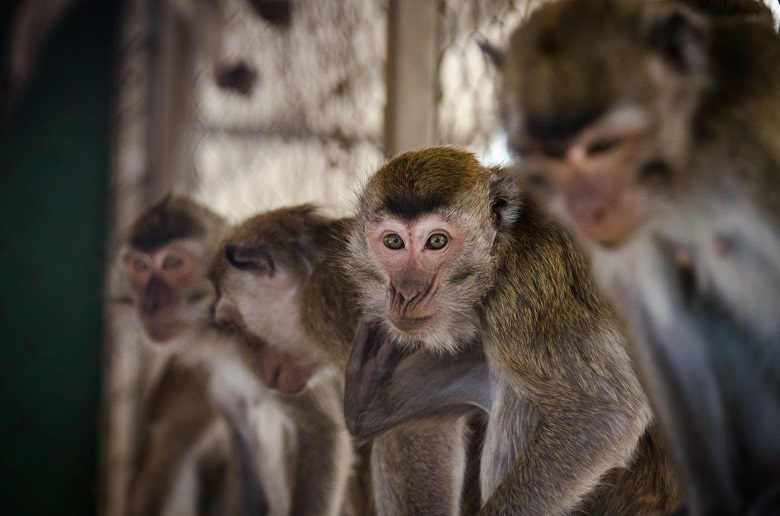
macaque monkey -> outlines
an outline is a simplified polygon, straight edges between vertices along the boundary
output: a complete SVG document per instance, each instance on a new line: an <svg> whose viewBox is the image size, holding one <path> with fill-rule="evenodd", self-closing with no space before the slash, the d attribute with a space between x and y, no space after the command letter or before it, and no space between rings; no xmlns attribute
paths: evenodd
<svg viewBox="0 0 780 516"><path fill-rule="evenodd" d="M299 446L307 448L308 453L299 453L299 476L303 481L294 481L292 514L339 514L344 504L349 475L355 456L339 410L343 389L341 380L322 349L310 345L311 339L299 322L299 295L306 278L320 260L331 236L329 222L305 209L286 209L255 217L235 227L225 236L220 254L214 264L212 275L220 293L214 312L217 322L234 330L250 352L266 385L289 395L296 395L290 400L308 399L309 410L299 412L295 423L304 429L298 434Z"/></svg>
<svg viewBox="0 0 780 516"><path fill-rule="evenodd" d="M283 493L289 483L284 467L288 421L247 363L236 342L211 327L211 308L215 300L215 289L206 275L225 225L221 218L188 198L169 196L137 219L117 255L109 287L114 315L125 332L138 334L154 366L141 401L136 467L129 488L127 513L131 515L173 514L285 514L290 495Z"/></svg>
<svg viewBox="0 0 780 516"><path fill-rule="evenodd" d="M676 460L691 514L767 514L780 512L780 319L780 183L780 39L763 16L750 14L751 2L719 3L744 8L747 16L708 11L706 2L689 2L705 15L675 3L632 0L561 0L543 6L513 33L502 62L501 111L511 149L518 155L523 176L544 187L552 207L591 248L593 267L630 323L638 344L632 353Z"/></svg>
<svg viewBox="0 0 780 516"><path fill-rule="evenodd" d="M343 268L346 232L351 219L332 220L320 215L313 206L304 205L276 210L252 217L232 230L224 240L224 255L215 263L213 276L220 292L215 316L225 324L232 325L248 338L253 351L267 365L263 373L266 383L280 390L292 393L305 389L318 389L317 378L325 374L342 379L360 317L355 289ZM476 486L469 484L464 494L468 437L465 417L439 424L425 424L387 434L360 449L364 455L358 465L358 477L366 487L372 485L379 514L455 514ZM373 511L371 494L351 486L348 506L369 507L354 512ZM418 361L423 372L435 366L438 358L432 355ZM342 408L328 415L337 418L347 439ZM419 393L407 390L401 385L397 396L403 400ZM339 380L339 404L343 398L343 380Z"/></svg>
<svg viewBox="0 0 780 516"><path fill-rule="evenodd" d="M471 153L451 147L437 147L404 153L385 164L368 182L360 197L357 219L348 237L349 263L364 311L347 373L348 393L345 403L350 429L359 436L371 434L377 407L389 404L383 399L404 383L411 383L418 397L390 405L380 418L401 418L431 397L450 404L451 414L467 403L488 413L481 463L483 514L652 514L672 511L677 506L675 487L662 456L653 445L652 414L630 362L621 326L591 278L584 258L566 231L541 211L532 198L519 191L507 172L483 167ZM407 374L421 348L451 359L453 364ZM456 372L448 381L447 370Z"/></svg>

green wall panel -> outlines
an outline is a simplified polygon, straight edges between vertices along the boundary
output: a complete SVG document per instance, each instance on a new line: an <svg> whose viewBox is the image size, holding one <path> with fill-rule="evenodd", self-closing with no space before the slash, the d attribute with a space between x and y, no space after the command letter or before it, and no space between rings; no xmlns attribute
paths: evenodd
<svg viewBox="0 0 780 516"><path fill-rule="evenodd" d="M105 246L113 76L117 16L114 2L92 0L78 3L55 30L41 56L40 65L13 114L0 130L0 437L0 514L16 515L94 514L96 500L100 381L99 361L102 332L101 288ZM0 8L3 45L7 41L10 16L18 2L5 2Z"/></svg>

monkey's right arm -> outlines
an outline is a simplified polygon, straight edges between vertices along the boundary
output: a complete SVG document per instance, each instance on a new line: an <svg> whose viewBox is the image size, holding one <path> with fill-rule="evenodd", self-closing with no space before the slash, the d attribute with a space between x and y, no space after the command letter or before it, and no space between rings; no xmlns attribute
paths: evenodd
<svg viewBox="0 0 780 516"><path fill-rule="evenodd" d="M627 466L634 454L638 443L653 417L626 350L626 336L590 274L583 256L567 232L560 225L547 223L543 212L536 212L537 219L531 218L531 204L523 227L535 228L536 233L518 230L497 252L508 275L483 302L485 351L491 367L503 382L491 411L488 438L494 441L490 449L505 473L496 476L483 494L487 499L482 511L486 514L561 514L574 510L612 468ZM531 415L513 423L504 413L530 411ZM492 432L493 421L501 419L512 423L499 425ZM483 464L483 472L496 468Z"/></svg>
<svg viewBox="0 0 780 516"><path fill-rule="evenodd" d="M389 338L379 324L364 321L359 327L346 371L345 396L345 417L351 433L360 440L368 440L397 427L429 419L456 418L480 409L487 413L492 402L494 385L481 347L475 345L453 356L440 356L424 350L407 352L392 344L382 345ZM373 357L377 352L394 354L389 357Z"/></svg>
<svg viewBox="0 0 780 516"><path fill-rule="evenodd" d="M378 513L383 514L455 514L464 503L479 506L479 460L475 464L467 463L480 451L467 450L466 438L482 442L483 427L479 429L480 435L471 436L466 426L467 414L480 409L486 412L491 403L493 387L483 352L479 346L473 346L454 356L440 356L421 350L406 353L392 345L381 345L389 337L377 324L363 321L358 331L346 374L345 414L348 427L355 437L362 441L374 438L371 463Z"/></svg>
<svg viewBox="0 0 780 516"><path fill-rule="evenodd" d="M390 516L400 514L450 515L459 513L462 497L466 459L466 418L462 417L445 421L430 422L426 424L395 428L377 437L373 442L371 462L378 514Z"/></svg>
<svg viewBox="0 0 780 516"><path fill-rule="evenodd" d="M131 485L128 500L128 515L141 516L151 514L161 514L185 470L183 465L188 455L196 454L198 443L204 440L214 426L215 413L209 403L204 381L190 371L179 366L174 360L167 365L150 398L144 415L142 432L145 438L138 456L138 465Z"/></svg>
<svg viewBox="0 0 780 516"><path fill-rule="evenodd" d="M548 391L543 400L536 403L535 424L522 451L501 481L490 494L480 514L564 514L576 508L610 469L626 465L630 460L640 438L646 428L649 417L643 417L635 402L622 403L617 397L612 399L594 397L589 393L573 393L568 387L553 393ZM505 434L497 438L497 445L490 448L495 453L508 453L527 437ZM483 472L492 466L488 463L484 463Z"/></svg>

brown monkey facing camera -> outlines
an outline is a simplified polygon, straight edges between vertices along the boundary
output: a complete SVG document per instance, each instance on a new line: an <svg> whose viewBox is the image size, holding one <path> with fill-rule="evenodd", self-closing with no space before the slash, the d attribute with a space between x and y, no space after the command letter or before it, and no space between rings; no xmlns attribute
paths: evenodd
<svg viewBox="0 0 780 516"><path fill-rule="evenodd" d="M472 154L449 146L404 153L388 162L369 181L360 198L357 220L349 234L349 268L359 291L364 313L347 373L346 415L351 432L366 438L433 403L456 416L465 404L482 407L488 415L481 465L482 512L488 514L559 514L576 511L594 514L654 514L672 511L677 505L675 486L652 426L652 415L626 352L624 332L589 274L585 258L566 231L542 212L531 197L522 193L504 170L484 168ZM450 367L408 374L409 360L415 360L419 349L461 359ZM416 394L400 403L386 397L402 385Z"/></svg>
<svg viewBox="0 0 780 516"><path fill-rule="evenodd" d="M622 0L563 0L541 7L512 36L505 56L499 56L502 70L501 108L510 146L520 159L525 178L545 187L553 208L591 248L594 269L628 318L638 343L633 356L675 455L692 514L776 513L780 508L780 322L776 311L780 298L780 140L780 42L761 3L689 1L700 13L675 3Z"/></svg>

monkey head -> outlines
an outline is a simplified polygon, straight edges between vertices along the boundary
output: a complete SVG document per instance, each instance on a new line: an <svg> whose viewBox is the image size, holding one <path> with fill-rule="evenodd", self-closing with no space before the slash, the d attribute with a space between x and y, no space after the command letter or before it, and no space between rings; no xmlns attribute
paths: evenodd
<svg viewBox="0 0 780 516"><path fill-rule="evenodd" d="M421 344L435 352L456 352L461 344L472 341L476 336L479 323L474 307L494 281L491 254L501 229L511 223L515 213L509 198L516 194L512 181L484 167L468 152L452 147L437 147L403 154L388 162L368 182L360 198L356 225L348 238L349 268L361 290L364 318L380 321L388 335L401 346L415 347Z"/></svg>
<svg viewBox="0 0 780 516"><path fill-rule="evenodd" d="M705 102L708 89L708 20L681 5L633 0L563 0L540 7L512 34L507 52L497 60L502 72L501 114L511 150L520 158L528 174L551 185L579 236L608 247L621 245L641 229L652 216L658 191L670 183L685 183L697 109Z"/></svg>
<svg viewBox="0 0 780 516"><path fill-rule="evenodd" d="M318 263L322 261L328 242L330 228L328 219L319 215L312 205L303 205L259 214L238 225L226 234L210 274L218 289L218 298L215 308L215 317L218 324L234 329L248 347L265 383L269 386L290 393L300 392L325 358L306 334L301 323L301 297L303 286Z"/></svg>
<svg viewBox="0 0 780 516"><path fill-rule="evenodd" d="M125 293L127 301L135 307L137 317L151 341L159 343L169 341L194 325L208 322L211 308L215 298L215 291L207 275L210 260L225 222L217 215L188 198L170 196L140 216L130 229L128 237L118 256L121 284L120 290Z"/></svg>

